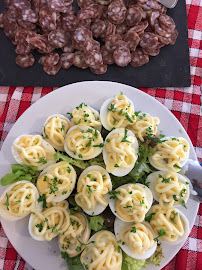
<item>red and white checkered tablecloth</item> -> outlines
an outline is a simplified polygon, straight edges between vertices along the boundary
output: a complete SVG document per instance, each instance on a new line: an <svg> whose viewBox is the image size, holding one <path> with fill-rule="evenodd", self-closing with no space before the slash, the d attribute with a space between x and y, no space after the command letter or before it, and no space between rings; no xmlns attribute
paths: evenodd
<svg viewBox="0 0 202 270"><path fill-rule="evenodd" d="M171 88L161 89L141 88L141 90L153 96L170 110L182 124L190 137L194 146L199 160L202 161L202 112L201 99L202 83L201 79L202 73L202 0L186 0L187 5L188 27L190 53L191 87L185 88ZM8 133L18 117L33 103L43 96L55 89L48 87L0 87L0 149ZM167 270L202 270L202 205L200 205L199 211L189 237L180 251L164 269ZM0 270L32 270L32 267L28 265L14 249L6 236L0 222Z"/></svg>

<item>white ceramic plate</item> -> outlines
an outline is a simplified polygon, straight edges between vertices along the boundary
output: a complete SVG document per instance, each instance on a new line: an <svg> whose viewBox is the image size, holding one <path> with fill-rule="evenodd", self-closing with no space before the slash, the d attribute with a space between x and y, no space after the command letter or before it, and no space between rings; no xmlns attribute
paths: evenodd
<svg viewBox="0 0 202 270"><path fill-rule="evenodd" d="M66 115L66 112L71 112L73 108L83 102L98 110L100 109L102 103L107 99L123 91L133 102L136 111L141 110L155 116L159 117L161 121L159 127L162 132L169 136L182 136L188 140L191 146L190 153L190 158L197 159L191 142L185 130L172 113L168 111L165 107L152 97L137 89L126 85L110 82L92 81L90 82L82 82L69 85L52 92L39 100L30 107L25 112L16 122L10 131L2 147L0 155L0 177L11 171L10 163L16 163L11 153L11 144L17 136L27 133L42 133L43 125L48 116L58 113ZM33 240L28 233L28 217L16 222L9 222L1 219L4 230L12 244L19 254L36 270L67 270L66 262L61 258L56 237L50 242L41 242ZM175 246L162 243L165 258L163 259L160 267L156 267L151 264L146 268L152 270L158 270L165 266L176 254L182 246L183 242ZM190 198L187 204L187 211L184 207L182 211L189 220L190 225L190 229L192 228L197 214L199 204ZM0 194L2 194L5 187L0 186Z"/></svg>

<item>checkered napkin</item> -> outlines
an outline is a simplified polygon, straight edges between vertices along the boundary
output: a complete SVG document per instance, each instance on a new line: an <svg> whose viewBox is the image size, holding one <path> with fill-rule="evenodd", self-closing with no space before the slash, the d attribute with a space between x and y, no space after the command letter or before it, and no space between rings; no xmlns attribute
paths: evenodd
<svg viewBox="0 0 202 270"><path fill-rule="evenodd" d="M198 159L202 162L202 109L200 100L202 88L201 84L202 68L202 0L186 0L187 5L188 27L190 53L191 87L185 88L175 88L159 89L141 88L141 90L156 98L160 102L173 112L176 117L184 127L190 137L195 149ZM55 89L47 87L25 87L0 87L0 149L8 133L18 117L33 103ZM201 205L193 227L189 237L180 251L163 270L202 270L202 203ZM4 232L0 222L0 270L34 270L21 257L12 246Z"/></svg>

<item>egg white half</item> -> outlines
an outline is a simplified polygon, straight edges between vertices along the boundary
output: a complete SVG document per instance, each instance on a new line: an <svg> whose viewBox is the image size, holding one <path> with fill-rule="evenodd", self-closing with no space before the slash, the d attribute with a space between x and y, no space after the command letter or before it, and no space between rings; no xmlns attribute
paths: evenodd
<svg viewBox="0 0 202 270"><path fill-rule="evenodd" d="M31 134L33 135L28 134L25 134L21 135L15 139L11 147L12 154L17 163L19 163L21 165L25 165L20 157L19 153L16 147L15 148L15 144L17 144L22 137L27 136L36 136L36 135L38 136L39 134ZM40 171L53 164L57 162L54 160L48 160L50 161L46 161L48 162L44 164L37 167ZM51 150L55 152L55 150L48 142L43 139L42 140L42 147L45 149L47 149Z"/></svg>
<svg viewBox="0 0 202 270"><path fill-rule="evenodd" d="M155 251L157 247L157 241L154 241L154 245L143 254L142 255L136 254L132 251L126 243L124 244L121 243L123 242L120 242L120 245L123 251L129 256L135 259L139 260L143 260L149 258ZM121 231L126 228L133 224L134 224L135 227L135 223L133 222L125 222L121 220L117 217L116 218L114 224L114 229L117 240L120 240L120 238L119 236ZM153 233L154 234L153 230L149 224L148 222L140 222L149 228Z"/></svg>
<svg viewBox="0 0 202 270"><path fill-rule="evenodd" d="M74 124L66 117L60 114L55 114L50 116L46 119L46 120L44 124L44 128L45 127L49 120L54 117L58 117L58 118L66 120L68 123L70 129ZM57 150L62 151L64 151L64 145L63 147L57 146L59 145L54 144L54 142L48 138L46 138L45 130L43 128L43 135L45 140Z"/></svg>
<svg viewBox="0 0 202 270"><path fill-rule="evenodd" d="M8 193L11 189L12 191L12 188L20 184L27 183L32 186L32 187L35 192L35 203L36 207L38 203L37 201L39 197L39 193L38 190L35 185L34 185L30 182L26 180L22 180L20 181L19 181L10 185L9 186L3 193L0 198L0 202L6 195L6 193ZM9 211L6 210L0 207L0 216L6 220L13 221L15 221L23 218L29 215L30 213L29 211L25 216L21 217L17 217L10 214Z"/></svg>
<svg viewBox="0 0 202 270"><path fill-rule="evenodd" d="M108 179L109 177L111 184L110 182L110 187L109 191L113 190L112 189L112 184L110 176L107 172L103 167L97 165L93 165L85 169L81 174L79 178L80 179L89 172L95 170L99 171L104 172L104 173ZM91 216L95 216L100 214L105 210L107 206L104 206L98 202L97 201L96 206L94 209L90 210L83 209L84 212ZM108 194L107 193L104 197L106 201L107 200L109 202L110 195Z"/></svg>
<svg viewBox="0 0 202 270"><path fill-rule="evenodd" d="M102 105L100 111L100 116L102 124L106 130L111 131L111 127L108 126L110 125L108 125L106 120L107 118L108 111L108 107L114 100L114 98L110 98L106 100ZM134 106L132 101L128 98L127 98L129 102L131 104L131 108L133 109L134 112Z"/></svg>
<svg viewBox="0 0 202 270"><path fill-rule="evenodd" d="M165 178L166 174L170 172L168 171L157 171L148 175L147 180L145 181L149 182L149 187L152 193L155 200L159 202L160 194L161 193L156 192L155 187L155 183L159 176L160 175ZM187 200L188 201L190 194L190 190L189 185L190 185L190 181L187 177L182 175L178 173L172 172L174 174L178 177L179 181L180 181L186 185L186 193L187 195L184 200L186 204ZM177 207L182 207L182 206L179 200L179 203L176 203L172 206ZM189 184L185 184L185 182L188 182Z"/></svg>
<svg viewBox="0 0 202 270"><path fill-rule="evenodd" d="M119 129L115 129L108 134L105 140L105 145L103 151L103 157L106 167L108 163L109 165L108 157L107 159L106 142L107 144L106 140L113 134L118 133L124 133L125 129L126 128L117 128ZM135 164L135 162L133 165L127 168L120 168L122 167L115 168L113 172L112 173L113 175L121 177L126 175L134 168ZM139 147L137 139L132 131L128 130L127 131L127 136L132 136L135 140L133 144L132 142L132 147L135 151L136 155L137 158L137 155Z"/></svg>
<svg viewBox="0 0 202 270"><path fill-rule="evenodd" d="M148 204L147 212L148 212L152 205L153 201L153 197L152 193L148 187L142 184L136 183L134 184L137 185L145 189L146 197ZM120 219L121 220L128 223L132 221L123 220L125 219L122 218L117 214L115 206L116 206L116 200L118 199L110 199L109 204L109 206L114 215ZM121 186L114 190L117 191L118 188L127 188L127 186L132 184L132 185L135 183L128 183L130 184L125 184Z"/></svg>

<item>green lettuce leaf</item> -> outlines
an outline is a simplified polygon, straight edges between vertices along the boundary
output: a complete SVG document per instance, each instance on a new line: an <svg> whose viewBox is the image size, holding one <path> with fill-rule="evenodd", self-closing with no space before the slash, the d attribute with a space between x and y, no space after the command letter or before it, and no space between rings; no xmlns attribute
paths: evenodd
<svg viewBox="0 0 202 270"><path fill-rule="evenodd" d="M89 217L90 222L89 225L91 229L97 232L98 231L102 229L103 228L104 220L101 216L92 216L94 217Z"/></svg>
<svg viewBox="0 0 202 270"><path fill-rule="evenodd" d="M12 172L5 175L1 178L1 185L4 186L12 184L18 181L25 180L30 181L34 184L35 184L37 180L40 173L40 171L34 166L29 166L17 164L11 164Z"/></svg>
<svg viewBox="0 0 202 270"><path fill-rule="evenodd" d="M80 261L80 255L76 257L72 258L70 258L68 254L65 252L61 252L61 256L63 260L64 259L67 263L68 265L68 269L71 270L82 270L84 269Z"/></svg>

